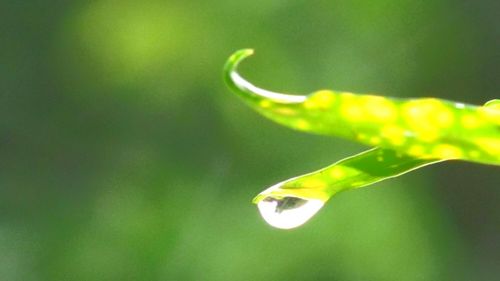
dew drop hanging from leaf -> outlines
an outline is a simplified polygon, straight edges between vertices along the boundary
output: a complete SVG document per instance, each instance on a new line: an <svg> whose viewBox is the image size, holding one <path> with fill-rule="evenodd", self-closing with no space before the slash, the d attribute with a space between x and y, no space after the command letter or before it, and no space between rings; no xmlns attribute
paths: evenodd
<svg viewBox="0 0 500 281"><path fill-rule="evenodd" d="M296 197L291 197L289 196L281 198L277 198L270 196L268 196L257 203L258 208L265 221L276 228L289 229L297 227L305 223L311 218L323 207L324 203L323 201L315 199L304 199Z"/></svg>

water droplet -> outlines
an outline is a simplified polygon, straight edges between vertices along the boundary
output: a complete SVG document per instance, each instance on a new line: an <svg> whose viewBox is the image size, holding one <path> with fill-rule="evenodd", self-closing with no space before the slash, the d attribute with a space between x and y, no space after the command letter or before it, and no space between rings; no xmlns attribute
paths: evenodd
<svg viewBox="0 0 500 281"><path fill-rule="evenodd" d="M297 227L305 223L319 211L325 203L323 201L315 199L304 199L296 197L291 197L289 196L281 198L276 198L269 196L259 201L257 205L259 210L264 220L272 226L283 229L289 229Z"/></svg>

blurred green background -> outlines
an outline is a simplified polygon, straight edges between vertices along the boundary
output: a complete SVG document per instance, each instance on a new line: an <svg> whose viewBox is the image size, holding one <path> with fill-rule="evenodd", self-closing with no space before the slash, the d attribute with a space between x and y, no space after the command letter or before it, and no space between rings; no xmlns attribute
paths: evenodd
<svg viewBox="0 0 500 281"><path fill-rule="evenodd" d="M20 1L2 0L0 10L0 280L414 280L500 280L500 168L457 162L442 163L366 188L337 195L307 225L291 231L273 229L262 220L250 199L264 188L282 180L311 171L367 148L339 139L298 133L269 122L245 106L222 82L222 65L233 51L247 47L256 48L256 55L241 65L241 73L256 84L267 89L291 93L306 93L323 88L406 97L432 96L478 104L500 96L500 31L499 2L494 0L354 1L226 1L108 1Z"/></svg>

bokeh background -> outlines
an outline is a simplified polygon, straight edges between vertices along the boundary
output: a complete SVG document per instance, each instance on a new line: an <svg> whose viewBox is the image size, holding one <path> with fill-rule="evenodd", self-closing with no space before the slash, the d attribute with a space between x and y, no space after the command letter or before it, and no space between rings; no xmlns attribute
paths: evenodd
<svg viewBox="0 0 500 281"><path fill-rule="evenodd" d="M344 140L298 133L270 122L246 107L222 82L222 66L228 56L238 48L255 47L256 55L241 65L241 73L256 84L272 90L293 93L306 93L323 88L406 97L432 96L478 104L499 97L500 79L500 2L492 0L355 1L285 1L173 0L0 1L0 280L275 280L500 280L500 168L460 162L441 163L362 189L337 195L310 223L291 231L273 229L262 220L250 199L264 188L282 180L311 171L367 148Z"/></svg>

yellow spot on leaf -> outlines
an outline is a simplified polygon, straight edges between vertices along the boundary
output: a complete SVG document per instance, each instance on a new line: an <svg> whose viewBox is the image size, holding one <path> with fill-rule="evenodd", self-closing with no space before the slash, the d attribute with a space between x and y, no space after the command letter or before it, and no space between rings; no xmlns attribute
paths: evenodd
<svg viewBox="0 0 500 281"><path fill-rule="evenodd" d="M495 106L489 106L487 107L483 107L479 109L479 112L483 118L484 117L487 120L494 122L496 124L500 125L500 110Z"/></svg>
<svg viewBox="0 0 500 281"><path fill-rule="evenodd" d="M417 137L421 140L427 142L432 142L438 139L440 135L439 132L439 130L435 128L430 128L422 129L424 128L418 130L417 133Z"/></svg>
<svg viewBox="0 0 500 281"><path fill-rule="evenodd" d="M298 119L300 120L297 120L295 124L297 128L304 130L306 130L310 128L310 125L308 121L307 123L307 121L303 119Z"/></svg>
<svg viewBox="0 0 500 281"><path fill-rule="evenodd" d="M310 95L310 96L304 103L304 107L308 109L315 108L327 109L331 108L334 103L335 99L335 93L331 91L327 90L320 90Z"/></svg>
<svg viewBox="0 0 500 281"><path fill-rule="evenodd" d="M479 118L476 116L472 114L467 114L461 117L461 123L463 127L467 129L471 129L479 127L481 122Z"/></svg>
<svg viewBox="0 0 500 281"><path fill-rule="evenodd" d="M387 125L382 128L381 133L382 137L386 139L391 143L395 145L402 145L405 141L405 130L402 128L395 125Z"/></svg>
<svg viewBox="0 0 500 281"><path fill-rule="evenodd" d="M339 179L343 177L345 174L345 173L342 168L338 167L333 167L330 172L330 176L335 179Z"/></svg>
<svg viewBox="0 0 500 281"><path fill-rule="evenodd" d="M312 179L308 179L301 183L304 188L311 189L322 189L327 187L327 185L323 180L316 178L310 178Z"/></svg>
<svg viewBox="0 0 500 281"><path fill-rule="evenodd" d="M462 155L462 150L452 145L446 144L438 144L433 150L433 155L442 159L459 159Z"/></svg>
<svg viewBox="0 0 500 281"><path fill-rule="evenodd" d="M297 114L297 111L287 107L280 107L275 109L275 112L279 114L288 116L292 116Z"/></svg>
<svg viewBox="0 0 500 281"><path fill-rule="evenodd" d="M360 133L358 134L357 135L357 139L361 141L365 141L368 137L366 134Z"/></svg>
<svg viewBox="0 0 500 281"><path fill-rule="evenodd" d="M436 119L437 123L439 126L444 128L449 127L453 124L454 119L454 115L453 114L450 110L446 109L447 110L442 110L436 113Z"/></svg>
<svg viewBox="0 0 500 281"><path fill-rule="evenodd" d="M423 146L421 145L412 145L408 150L408 152L407 153L412 156L420 156L424 154L425 152L425 150Z"/></svg>
<svg viewBox="0 0 500 281"><path fill-rule="evenodd" d="M347 119L351 121L359 121L363 119L364 119L363 112L362 108L357 104L353 103L349 104L343 104L341 110L342 115Z"/></svg>
<svg viewBox="0 0 500 281"><path fill-rule="evenodd" d="M263 108L267 108L271 107L272 103L271 101L267 100L262 100L259 102L259 106Z"/></svg>
<svg viewBox="0 0 500 281"><path fill-rule="evenodd" d="M343 117L348 120L354 122L362 121L365 117L365 113L364 108L358 96L351 93L341 93L341 98L342 98L340 106L340 112Z"/></svg>
<svg viewBox="0 0 500 281"><path fill-rule="evenodd" d="M437 99L429 98L427 99L420 99L407 102L403 106L403 116L406 123L420 135L428 135L423 137L426 138L435 133L431 131L436 131L436 128L447 128L453 125L454 119L454 113L442 102Z"/></svg>
<svg viewBox="0 0 500 281"><path fill-rule="evenodd" d="M491 154L496 155L500 155L500 139L490 138L480 138L476 140L475 139L475 143L484 150Z"/></svg>
<svg viewBox="0 0 500 281"><path fill-rule="evenodd" d="M372 137L369 139L369 143L372 145L377 145L381 143L381 138L379 137Z"/></svg>
<svg viewBox="0 0 500 281"><path fill-rule="evenodd" d="M304 103L304 107L307 109L312 109L317 107L317 105L313 100L309 99L307 99Z"/></svg>
<svg viewBox="0 0 500 281"><path fill-rule="evenodd" d="M389 122L397 120L397 111L396 107L393 102L386 98L377 96L366 96L362 98L362 103L365 111L369 117L373 121L380 121Z"/></svg>

